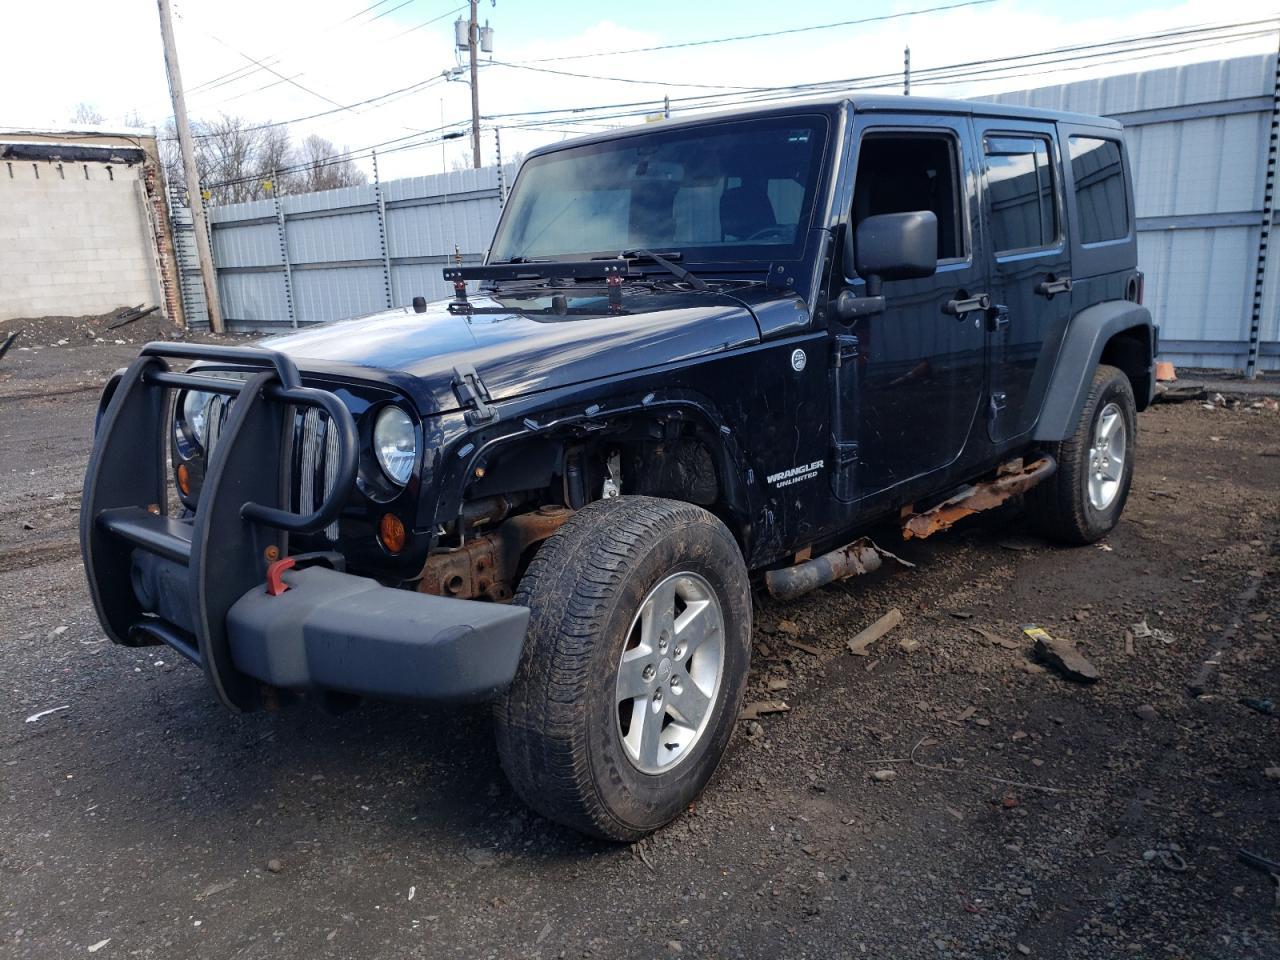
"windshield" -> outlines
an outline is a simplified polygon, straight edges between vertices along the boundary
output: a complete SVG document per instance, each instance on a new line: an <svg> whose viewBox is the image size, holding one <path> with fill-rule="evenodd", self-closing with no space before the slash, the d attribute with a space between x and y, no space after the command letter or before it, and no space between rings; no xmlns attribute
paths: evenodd
<svg viewBox="0 0 1280 960"><path fill-rule="evenodd" d="M798 116L722 123L666 130L571 148L533 158L524 165L493 244L490 263L519 259L584 258L637 250L681 253L686 261L786 260L800 258L811 216L827 133L827 121L822 116Z"/></svg>

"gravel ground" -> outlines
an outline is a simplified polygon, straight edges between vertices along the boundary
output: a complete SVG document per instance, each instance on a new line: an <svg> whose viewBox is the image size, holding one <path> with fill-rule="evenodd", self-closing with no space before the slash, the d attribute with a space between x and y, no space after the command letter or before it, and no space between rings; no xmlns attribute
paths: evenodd
<svg viewBox="0 0 1280 960"><path fill-rule="evenodd" d="M75 542L76 511L98 383L137 351L135 346L75 342L8 355L0 367L0 958L127 957L831 957L1280 958L1276 883L1236 860L1240 847L1280 860L1280 718L1239 701L1280 697L1280 413L1250 406L1163 405L1141 416L1137 476L1125 519L1102 546L1057 549L1025 534L1015 509L976 519L926 542L880 541L917 565L829 587L788 605L760 600L750 701L781 699L791 709L743 723L705 797L671 827L633 848L591 843L526 813L501 777L485 711L371 705L335 718L309 706L236 718L215 704L201 674L164 648L124 649L104 641L89 604ZM1032 622L1076 642L1102 673L1100 683L1081 687L1033 663L1021 627ZM845 649L859 629L895 607L904 620L860 658Z"/></svg>

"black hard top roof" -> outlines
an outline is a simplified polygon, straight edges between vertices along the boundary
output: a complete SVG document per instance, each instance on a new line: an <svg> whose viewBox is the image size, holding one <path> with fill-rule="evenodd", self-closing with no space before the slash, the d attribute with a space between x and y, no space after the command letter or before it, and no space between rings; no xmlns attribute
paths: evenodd
<svg viewBox="0 0 1280 960"><path fill-rule="evenodd" d="M854 95L789 100L748 107L729 108L680 118L619 128L605 133L593 134L537 148L529 153L530 157L576 145L614 140L632 135L725 120L775 116L807 112L831 113L849 107L858 113L881 112L977 116L1060 122L1120 130L1123 124L1110 118L1064 111L982 101L893 95Z"/></svg>

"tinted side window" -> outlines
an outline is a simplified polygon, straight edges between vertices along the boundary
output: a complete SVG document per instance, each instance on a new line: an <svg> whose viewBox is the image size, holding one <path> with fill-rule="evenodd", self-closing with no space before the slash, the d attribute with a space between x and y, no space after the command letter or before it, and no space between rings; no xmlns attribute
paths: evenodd
<svg viewBox="0 0 1280 960"><path fill-rule="evenodd" d="M952 137L924 134L870 134L863 141L860 148L855 184L853 219L855 228L867 216L928 210L936 215L938 222L938 259L943 260L965 257L966 253L958 175L959 163L956 141Z"/></svg>
<svg viewBox="0 0 1280 960"><path fill-rule="evenodd" d="M991 225L994 248L997 254L1052 246L1058 239L1058 222L1053 173L1048 142L1044 138L1001 136L989 136L984 142L991 207Z"/></svg>
<svg viewBox="0 0 1280 960"><path fill-rule="evenodd" d="M1069 148L1075 189L1078 239L1082 245L1124 238L1129 234L1128 204L1120 143L1112 140L1072 135Z"/></svg>

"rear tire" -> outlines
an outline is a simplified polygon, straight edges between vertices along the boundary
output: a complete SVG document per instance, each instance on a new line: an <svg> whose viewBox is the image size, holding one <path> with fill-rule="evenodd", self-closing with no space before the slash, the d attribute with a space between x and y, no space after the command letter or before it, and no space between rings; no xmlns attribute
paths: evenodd
<svg viewBox="0 0 1280 960"><path fill-rule="evenodd" d="M1130 382L1122 370L1102 364L1096 370L1073 434L1065 440L1045 446L1058 462L1056 474L1027 492L1028 515L1034 527L1048 538L1076 545L1096 542L1116 527L1126 502L1133 474L1136 437L1136 406Z"/></svg>
<svg viewBox="0 0 1280 960"><path fill-rule="evenodd" d="M695 505L655 498L626 496L595 502L582 509L539 549L520 583L514 602L533 611L516 680L495 706L497 745L506 776L525 802L545 817L595 837L633 842L670 821L698 796L717 766L731 736L747 678L750 654L751 602L747 570L736 542L721 520Z"/></svg>

